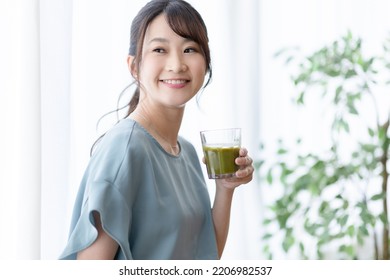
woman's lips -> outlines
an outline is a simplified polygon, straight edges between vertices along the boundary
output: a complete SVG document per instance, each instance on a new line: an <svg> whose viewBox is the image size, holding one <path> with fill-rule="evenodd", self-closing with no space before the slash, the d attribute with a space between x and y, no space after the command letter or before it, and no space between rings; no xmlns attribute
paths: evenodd
<svg viewBox="0 0 390 280"><path fill-rule="evenodd" d="M171 88L183 88L189 81L190 80L180 79L164 79L160 81L165 84L167 86Z"/></svg>

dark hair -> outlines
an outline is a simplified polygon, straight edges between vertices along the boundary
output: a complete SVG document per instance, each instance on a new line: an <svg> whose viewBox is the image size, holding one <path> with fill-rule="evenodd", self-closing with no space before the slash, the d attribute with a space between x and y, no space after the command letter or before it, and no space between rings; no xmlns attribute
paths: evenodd
<svg viewBox="0 0 390 280"><path fill-rule="evenodd" d="M199 44L202 53L205 59L208 75L208 79L203 89L210 83L212 76L210 48L209 50L207 28L200 14L190 4L183 0L151 0L141 9L132 22L130 34L130 40L129 55L133 56L134 58L131 66L132 70L139 69L142 61L142 47L146 31L150 23L159 15L164 14L169 25L175 33L184 38L189 39ZM117 109L104 115L98 122L105 116L111 113L119 111L128 107L127 113L123 118L128 117L136 108L138 104L140 96L140 84L136 77L134 77L137 87L131 99L127 105L119 109L119 101L124 93L132 84L126 87L119 96ZM103 133L94 143L90 151L91 156L96 145L104 135Z"/></svg>
<svg viewBox="0 0 390 280"><path fill-rule="evenodd" d="M129 55L134 57L131 69L139 69L142 58L142 47L146 31L149 25L155 18L161 14L164 14L169 25L175 33L184 38L192 40L200 45L201 50L206 62L206 64L208 75L208 79L204 87L208 85L211 80L212 75L210 49L209 50L207 28L200 14L188 3L182 0L150 0L139 12L132 22L130 40ZM138 104L140 92L140 85L136 78L137 87L128 105L129 109L127 114L125 117L129 116L135 109Z"/></svg>

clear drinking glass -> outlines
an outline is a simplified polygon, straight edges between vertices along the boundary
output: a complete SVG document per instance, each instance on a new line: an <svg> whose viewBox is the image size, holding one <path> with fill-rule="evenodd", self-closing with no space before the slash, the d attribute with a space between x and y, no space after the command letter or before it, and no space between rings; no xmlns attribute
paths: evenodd
<svg viewBox="0 0 390 280"><path fill-rule="evenodd" d="M200 133L204 155L206 163L208 176L211 179L216 179L233 177L239 168L239 166L235 164L235 159L239 156L239 152L241 145L241 128L230 128L228 129L221 129L200 131Z"/></svg>

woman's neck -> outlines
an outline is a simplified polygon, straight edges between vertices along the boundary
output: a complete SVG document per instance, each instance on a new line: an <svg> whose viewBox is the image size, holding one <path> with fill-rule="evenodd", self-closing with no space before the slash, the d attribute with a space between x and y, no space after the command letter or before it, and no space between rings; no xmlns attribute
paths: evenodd
<svg viewBox="0 0 390 280"><path fill-rule="evenodd" d="M180 128L184 112L184 108L180 109L158 108L154 108L150 106L146 107L144 104L139 104L130 117L142 125L160 144L168 152L174 154L179 154L179 147L177 141Z"/></svg>

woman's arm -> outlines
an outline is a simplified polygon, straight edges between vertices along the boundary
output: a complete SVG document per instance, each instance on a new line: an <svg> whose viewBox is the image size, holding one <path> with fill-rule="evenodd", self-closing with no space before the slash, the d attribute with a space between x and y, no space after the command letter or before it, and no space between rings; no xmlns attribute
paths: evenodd
<svg viewBox="0 0 390 280"><path fill-rule="evenodd" d="M231 206L235 188L252 180L254 169L252 165L252 159L247 155L248 153L245 148L241 148L240 155L236 160L236 164L240 166L240 169L236 172L236 176L232 178L222 179L216 180L216 192L212 212L213 221L217 244L219 258L221 258L226 242L229 230Z"/></svg>
<svg viewBox="0 0 390 280"><path fill-rule="evenodd" d="M228 234L230 221L230 213L232 200L234 189L226 189L217 182L216 185L216 192L212 212L213 221L214 225L214 229L217 243L218 254L219 258L221 258L226 242Z"/></svg>
<svg viewBox="0 0 390 280"><path fill-rule="evenodd" d="M77 253L77 260L112 260L115 256L119 246L115 240L114 240L103 230L99 213L94 210L93 215L94 219L96 228L98 232L98 236L92 245Z"/></svg>

